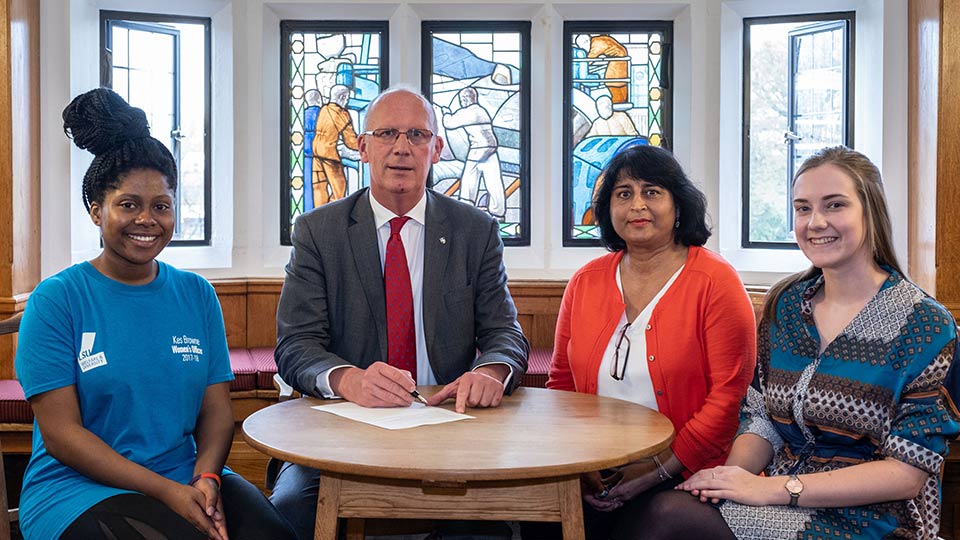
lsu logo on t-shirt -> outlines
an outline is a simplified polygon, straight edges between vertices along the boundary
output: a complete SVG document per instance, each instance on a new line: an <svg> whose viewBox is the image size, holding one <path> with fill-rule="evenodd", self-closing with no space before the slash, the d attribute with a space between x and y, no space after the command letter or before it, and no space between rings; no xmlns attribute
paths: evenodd
<svg viewBox="0 0 960 540"><path fill-rule="evenodd" d="M84 332L82 335L80 352L78 356L78 363L82 372L86 372L92 369L106 365L107 363L104 353L100 352L95 354L91 354L96 336L96 332Z"/></svg>

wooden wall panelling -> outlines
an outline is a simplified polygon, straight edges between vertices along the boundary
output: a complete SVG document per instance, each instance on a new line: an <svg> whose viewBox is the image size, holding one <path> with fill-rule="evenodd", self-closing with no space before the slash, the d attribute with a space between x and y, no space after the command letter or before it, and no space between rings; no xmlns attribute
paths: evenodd
<svg viewBox="0 0 960 540"><path fill-rule="evenodd" d="M532 347L553 347L556 322L564 289L566 285L565 281L518 281L510 281L508 285L518 311L518 320L524 332Z"/></svg>
<svg viewBox="0 0 960 540"><path fill-rule="evenodd" d="M39 281L40 272L39 139L39 3L32 0L0 0L0 318L6 318L23 310L29 293ZM16 350L16 335L0 337L0 358L10 358L9 362L0 363L0 378L14 378L13 358Z"/></svg>
<svg viewBox="0 0 960 540"><path fill-rule="evenodd" d="M283 283L281 279L251 279L247 280L221 280L213 282L223 309L229 344L233 347L263 347L274 346L276 342L276 312ZM541 282L529 281L518 281L508 284L519 312L519 321L531 344L538 347L552 347L557 315L565 285L562 281Z"/></svg>
<svg viewBox="0 0 960 540"><path fill-rule="evenodd" d="M957 213L960 208L960 57L957 53L960 48L960 2L950 0L940 2L940 22L939 72L937 134L937 158L936 171L938 176L936 206L936 296L957 318L960 313L960 231L960 222L957 218Z"/></svg>
<svg viewBox="0 0 960 540"><path fill-rule="evenodd" d="M960 200L960 56L956 52L960 47L960 3L955 0L942 0L929 7L926 1L913 9L925 8L922 14L929 18L935 18L939 9L939 31L937 107L936 130L936 249L935 290L937 298L952 312L955 318L960 318L960 241L960 221L957 216ZM952 444L952 453L948 455L943 480L941 528L940 536L948 540L960 540L960 475L956 470L960 464L957 458L958 444ZM924 57L917 58L911 55L910 61L924 61ZM911 18L911 27L915 24Z"/></svg>
<svg viewBox="0 0 960 540"><path fill-rule="evenodd" d="M247 347L272 347L276 345L276 313L283 282L281 279L262 279L248 281L247 324Z"/></svg>
<svg viewBox="0 0 960 540"><path fill-rule="evenodd" d="M212 282L220 303L223 314L228 346L232 348L246 347L247 338L246 334L247 324L247 280L221 280Z"/></svg>
<svg viewBox="0 0 960 540"><path fill-rule="evenodd" d="M936 294L937 179L937 109L938 97L940 0L910 0L908 8L908 135L906 139L908 151L908 272L912 280L929 293Z"/></svg>
<svg viewBox="0 0 960 540"><path fill-rule="evenodd" d="M0 0L0 296L8 297L12 296L13 242L13 198L14 188L13 165L14 161L13 152L13 115L12 104L13 82L11 78L13 61L11 37L12 25L9 0Z"/></svg>
<svg viewBox="0 0 960 540"><path fill-rule="evenodd" d="M12 245L11 271L9 296L28 293L39 283L40 275L40 80L40 17L39 2L32 0L8 0L10 8L10 79L12 167L12 191L3 195L12 197L11 217L3 217L4 222L12 219L11 238L4 237L4 242ZM5 258L4 267L9 263Z"/></svg>

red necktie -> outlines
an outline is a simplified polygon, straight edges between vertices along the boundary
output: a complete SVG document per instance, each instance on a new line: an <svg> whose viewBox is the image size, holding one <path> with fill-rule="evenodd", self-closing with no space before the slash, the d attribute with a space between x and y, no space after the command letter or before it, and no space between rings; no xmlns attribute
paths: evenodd
<svg viewBox="0 0 960 540"><path fill-rule="evenodd" d="M416 345L413 302L411 283L406 254L399 231L410 218L405 216L390 219L391 232L386 248L384 271L384 279L386 298L387 332L388 342L388 364L402 370L409 371L414 380L417 381L416 364Z"/></svg>

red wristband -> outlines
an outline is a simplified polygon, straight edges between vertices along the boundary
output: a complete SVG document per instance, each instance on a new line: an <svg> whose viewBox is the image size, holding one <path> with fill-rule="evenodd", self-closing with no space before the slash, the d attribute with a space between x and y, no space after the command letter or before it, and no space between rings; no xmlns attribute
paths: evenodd
<svg viewBox="0 0 960 540"><path fill-rule="evenodd" d="M194 486L199 480L205 478L213 480L217 485L219 490L221 485L221 481L220 476L214 473L205 472L197 475L192 478L189 483L190 486Z"/></svg>

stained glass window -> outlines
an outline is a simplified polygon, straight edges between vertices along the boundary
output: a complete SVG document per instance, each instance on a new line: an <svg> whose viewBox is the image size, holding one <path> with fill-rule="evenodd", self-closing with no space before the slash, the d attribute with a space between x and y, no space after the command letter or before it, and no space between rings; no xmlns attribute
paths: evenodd
<svg viewBox="0 0 960 540"><path fill-rule="evenodd" d="M593 217L592 201L602 169L617 152L636 145L670 146L672 114L669 78L672 22L603 22L567 21L564 25L564 222L563 242L565 246L598 245L599 231Z"/></svg>
<svg viewBox="0 0 960 540"><path fill-rule="evenodd" d="M422 23L423 67L424 92L432 102L437 116L439 132L445 143L440 162L432 166L432 189L482 209L499 220L501 236L505 245L529 245L529 64L530 22L431 21Z"/></svg>
<svg viewBox="0 0 960 540"><path fill-rule="evenodd" d="M290 246L290 235L295 219L305 212L334 200L340 199L369 184L369 176L360 162L358 138L368 105L387 84L387 59L388 25L386 21L365 22L347 21L281 21L281 28L281 98L284 104L281 122L281 243Z"/></svg>

